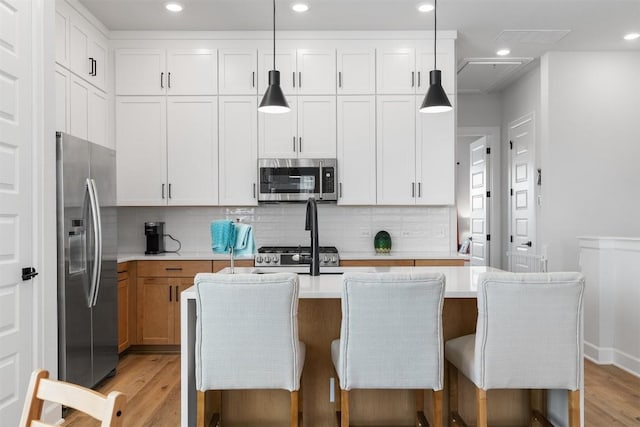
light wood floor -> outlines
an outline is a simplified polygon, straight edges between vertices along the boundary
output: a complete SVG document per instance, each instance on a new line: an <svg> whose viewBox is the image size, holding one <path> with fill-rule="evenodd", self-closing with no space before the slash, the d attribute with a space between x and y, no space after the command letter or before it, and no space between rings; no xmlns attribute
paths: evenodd
<svg viewBox="0 0 640 427"><path fill-rule="evenodd" d="M180 362L178 354L127 354L122 357L118 366L117 374L114 378L106 380L98 387L98 391L106 393L115 389L124 393L128 396L128 405L126 413L126 427L144 427L148 426L161 427L180 426ZM585 360L585 427L604 427L617 426L640 427L640 379L618 368L608 365L600 366ZM63 426L86 427L99 426L98 422L87 416L70 411Z"/></svg>

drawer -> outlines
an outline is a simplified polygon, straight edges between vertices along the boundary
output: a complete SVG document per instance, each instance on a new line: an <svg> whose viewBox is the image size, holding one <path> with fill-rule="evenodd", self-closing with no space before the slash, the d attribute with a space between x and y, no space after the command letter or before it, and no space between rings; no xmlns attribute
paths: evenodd
<svg viewBox="0 0 640 427"><path fill-rule="evenodd" d="M212 272L212 261L137 261L137 277L187 277L191 278L201 272Z"/></svg>
<svg viewBox="0 0 640 427"><path fill-rule="evenodd" d="M414 266L414 259L408 259L404 260L400 259L372 259L370 260L340 260L340 266L351 267L377 267L400 266Z"/></svg>
<svg viewBox="0 0 640 427"><path fill-rule="evenodd" d="M444 266L464 266L464 260L462 259L417 259L415 262L415 266L439 266L437 267Z"/></svg>

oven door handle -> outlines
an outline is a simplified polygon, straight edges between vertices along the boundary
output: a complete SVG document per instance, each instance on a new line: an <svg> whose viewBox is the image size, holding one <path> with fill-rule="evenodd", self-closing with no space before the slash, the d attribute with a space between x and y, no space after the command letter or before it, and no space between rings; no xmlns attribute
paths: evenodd
<svg viewBox="0 0 640 427"><path fill-rule="evenodd" d="M320 193L319 198L321 201L323 198L323 192L324 194L323 187L323 180L324 176L323 171L323 161L320 161L319 164L319 178L320 184L319 189Z"/></svg>

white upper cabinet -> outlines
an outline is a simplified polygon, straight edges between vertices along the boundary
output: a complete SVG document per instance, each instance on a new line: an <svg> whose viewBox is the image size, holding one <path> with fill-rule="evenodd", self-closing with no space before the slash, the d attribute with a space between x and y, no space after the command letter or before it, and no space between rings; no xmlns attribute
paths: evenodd
<svg viewBox="0 0 640 427"><path fill-rule="evenodd" d="M84 139L89 139L89 134L88 130L89 126L89 102L91 89L91 85L86 81L71 74L69 89L69 108L70 116L68 132L72 135Z"/></svg>
<svg viewBox="0 0 640 427"><path fill-rule="evenodd" d="M131 97L116 97L116 124L117 194L118 205L131 206L153 206L166 205L168 196L167 179L166 142L166 97L149 96L145 97Z"/></svg>
<svg viewBox="0 0 640 427"><path fill-rule="evenodd" d="M289 96L287 101L291 109L289 113L273 114L258 112L258 121L259 131L258 135L259 147L259 158L297 158L298 154L298 145L297 141L298 133L297 102L297 96Z"/></svg>
<svg viewBox="0 0 640 427"><path fill-rule="evenodd" d="M56 108L56 131L69 133L69 109L70 105L69 101L69 90L70 80L68 71L59 65L55 65L55 84L56 100L55 104Z"/></svg>
<svg viewBox="0 0 640 427"><path fill-rule="evenodd" d="M337 49L337 94L342 95L365 94L375 94L376 85L375 76L375 49Z"/></svg>
<svg viewBox="0 0 640 427"><path fill-rule="evenodd" d="M202 49L192 49L188 50L167 50L167 78L166 82L167 94L172 95L215 95L217 92L217 52L214 50Z"/></svg>
<svg viewBox="0 0 640 427"><path fill-rule="evenodd" d="M90 82L100 89L105 90L106 80L107 41L105 37L85 20L78 15L72 14L70 18L69 31L69 67L74 73Z"/></svg>
<svg viewBox="0 0 640 427"><path fill-rule="evenodd" d="M299 96L297 101L298 115L298 157L303 158L336 158L336 100L335 96Z"/></svg>
<svg viewBox="0 0 640 427"><path fill-rule="evenodd" d="M424 97L415 96L416 124L416 178L417 184L416 203L426 205L453 205L455 201L455 109L449 112L432 114L419 112L418 109ZM449 96L450 102L454 105L454 96Z"/></svg>
<svg viewBox="0 0 640 427"><path fill-rule="evenodd" d="M217 91L217 50L201 49L174 50L156 49L118 49L115 54L116 82L116 95L215 95Z"/></svg>
<svg viewBox="0 0 640 427"><path fill-rule="evenodd" d="M305 95L336 94L336 66L335 49L298 49L297 54L297 79L298 94Z"/></svg>
<svg viewBox="0 0 640 427"><path fill-rule="evenodd" d="M417 77L415 67L415 49L411 48L399 48L395 49L378 49L377 54L377 94L414 94L417 82Z"/></svg>
<svg viewBox="0 0 640 427"><path fill-rule="evenodd" d="M337 103L337 143L338 187L338 205L376 205L376 109L375 96L339 96Z"/></svg>
<svg viewBox="0 0 640 427"><path fill-rule="evenodd" d="M335 96L291 96L286 100L291 108L291 112L280 114L272 114L258 113L259 129L259 158L336 158L336 101Z"/></svg>
<svg viewBox="0 0 640 427"><path fill-rule="evenodd" d="M278 51L276 54L276 68L280 73L280 85L285 95L295 94L297 90L294 85L296 70L296 49ZM268 72L273 69L273 50L260 50L258 53L258 68L259 72L258 81L258 94L262 97L268 86Z"/></svg>
<svg viewBox="0 0 640 427"><path fill-rule="evenodd" d="M219 156L219 205L252 206L257 205L257 100L257 96L221 96L219 102Z"/></svg>
<svg viewBox="0 0 640 427"><path fill-rule="evenodd" d="M68 10L66 7L60 8L56 7L55 26L56 37L55 44L55 61L62 66L69 67L69 23L70 19Z"/></svg>
<svg viewBox="0 0 640 427"><path fill-rule="evenodd" d="M222 95L257 95L257 54L256 50L250 49L241 50L235 49L220 49L219 54L219 93Z"/></svg>
<svg viewBox="0 0 640 427"><path fill-rule="evenodd" d="M218 157L217 98L210 96L173 96L167 98L167 200L169 205L214 205L218 203Z"/></svg>
<svg viewBox="0 0 640 427"><path fill-rule="evenodd" d="M335 49L292 49L279 51L276 55L276 69L280 71L281 87L284 93L290 95L327 95L336 93L336 64ZM259 94L263 94L268 86L268 72L273 69L273 55L272 50L259 50L258 63L259 75Z"/></svg>
<svg viewBox="0 0 640 427"><path fill-rule="evenodd" d="M455 80L456 76L455 63L455 58L453 40L442 40L438 41L437 58L437 69L441 70L442 76L442 84L444 89L447 94L455 94ZM433 44L427 44L424 48L418 49L417 60L417 70L418 74L417 91L426 93L429 86L429 73L433 69L434 65Z"/></svg>
<svg viewBox="0 0 640 427"><path fill-rule="evenodd" d="M390 95L377 97L377 204L382 205L415 205L416 190L415 167L415 96Z"/></svg>
<svg viewBox="0 0 640 427"><path fill-rule="evenodd" d="M111 148L114 148L109 144L108 137L108 98L105 92L91 88L89 95L89 99L88 103L89 107L88 114L88 140L97 144Z"/></svg>

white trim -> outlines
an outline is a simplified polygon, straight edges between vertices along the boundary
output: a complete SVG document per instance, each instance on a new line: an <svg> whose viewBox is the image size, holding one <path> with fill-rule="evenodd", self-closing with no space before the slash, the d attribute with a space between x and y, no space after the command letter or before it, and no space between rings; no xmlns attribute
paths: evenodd
<svg viewBox="0 0 640 427"><path fill-rule="evenodd" d="M271 40L273 35L272 31L110 31L109 38L113 40L201 40ZM396 40L433 40L433 31L287 31L278 31L278 40ZM441 40L457 40L457 31L437 31L437 37Z"/></svg>
<svg viewBox="0 0 640 427"><path fill-rule="evenodd" d="M599 348L592 344L585 341L584 344L584 354L586 358L594 363L601 365L613 365L635 376L640 377L640 359L614 348Z"/></svg>
<svg viewBox="0 0 640 427"><path fill-rule="evenodd" d="M612 237L578 237L579 245L580 248L600 249L611 249L634 252L640 252L640 238Z"/></svg>
<svg viewBox="0 0 640 427"><path fill-rule="evenodd" d="M88 10L84 5L80 4L78 0L66 0L66 3L77 12L99 31L108 39L110 35L110 30Z"/></svg>
<svg viewBox="0 0 640 427"><path fill-rule="evenodd" d="M501 225L502 210L501 173L501 140L500 136L501 130L499 126L483 127L472 126L470 127L457 127L456 140L460 137L487 137L487 147L491 148L491 157L489 160L489 184L487 190L491 192L489 215L489 234L491 234L491 239L489 248L490 252L489 265L496 268L502 268L502 252L503 243Z"/></svg>

